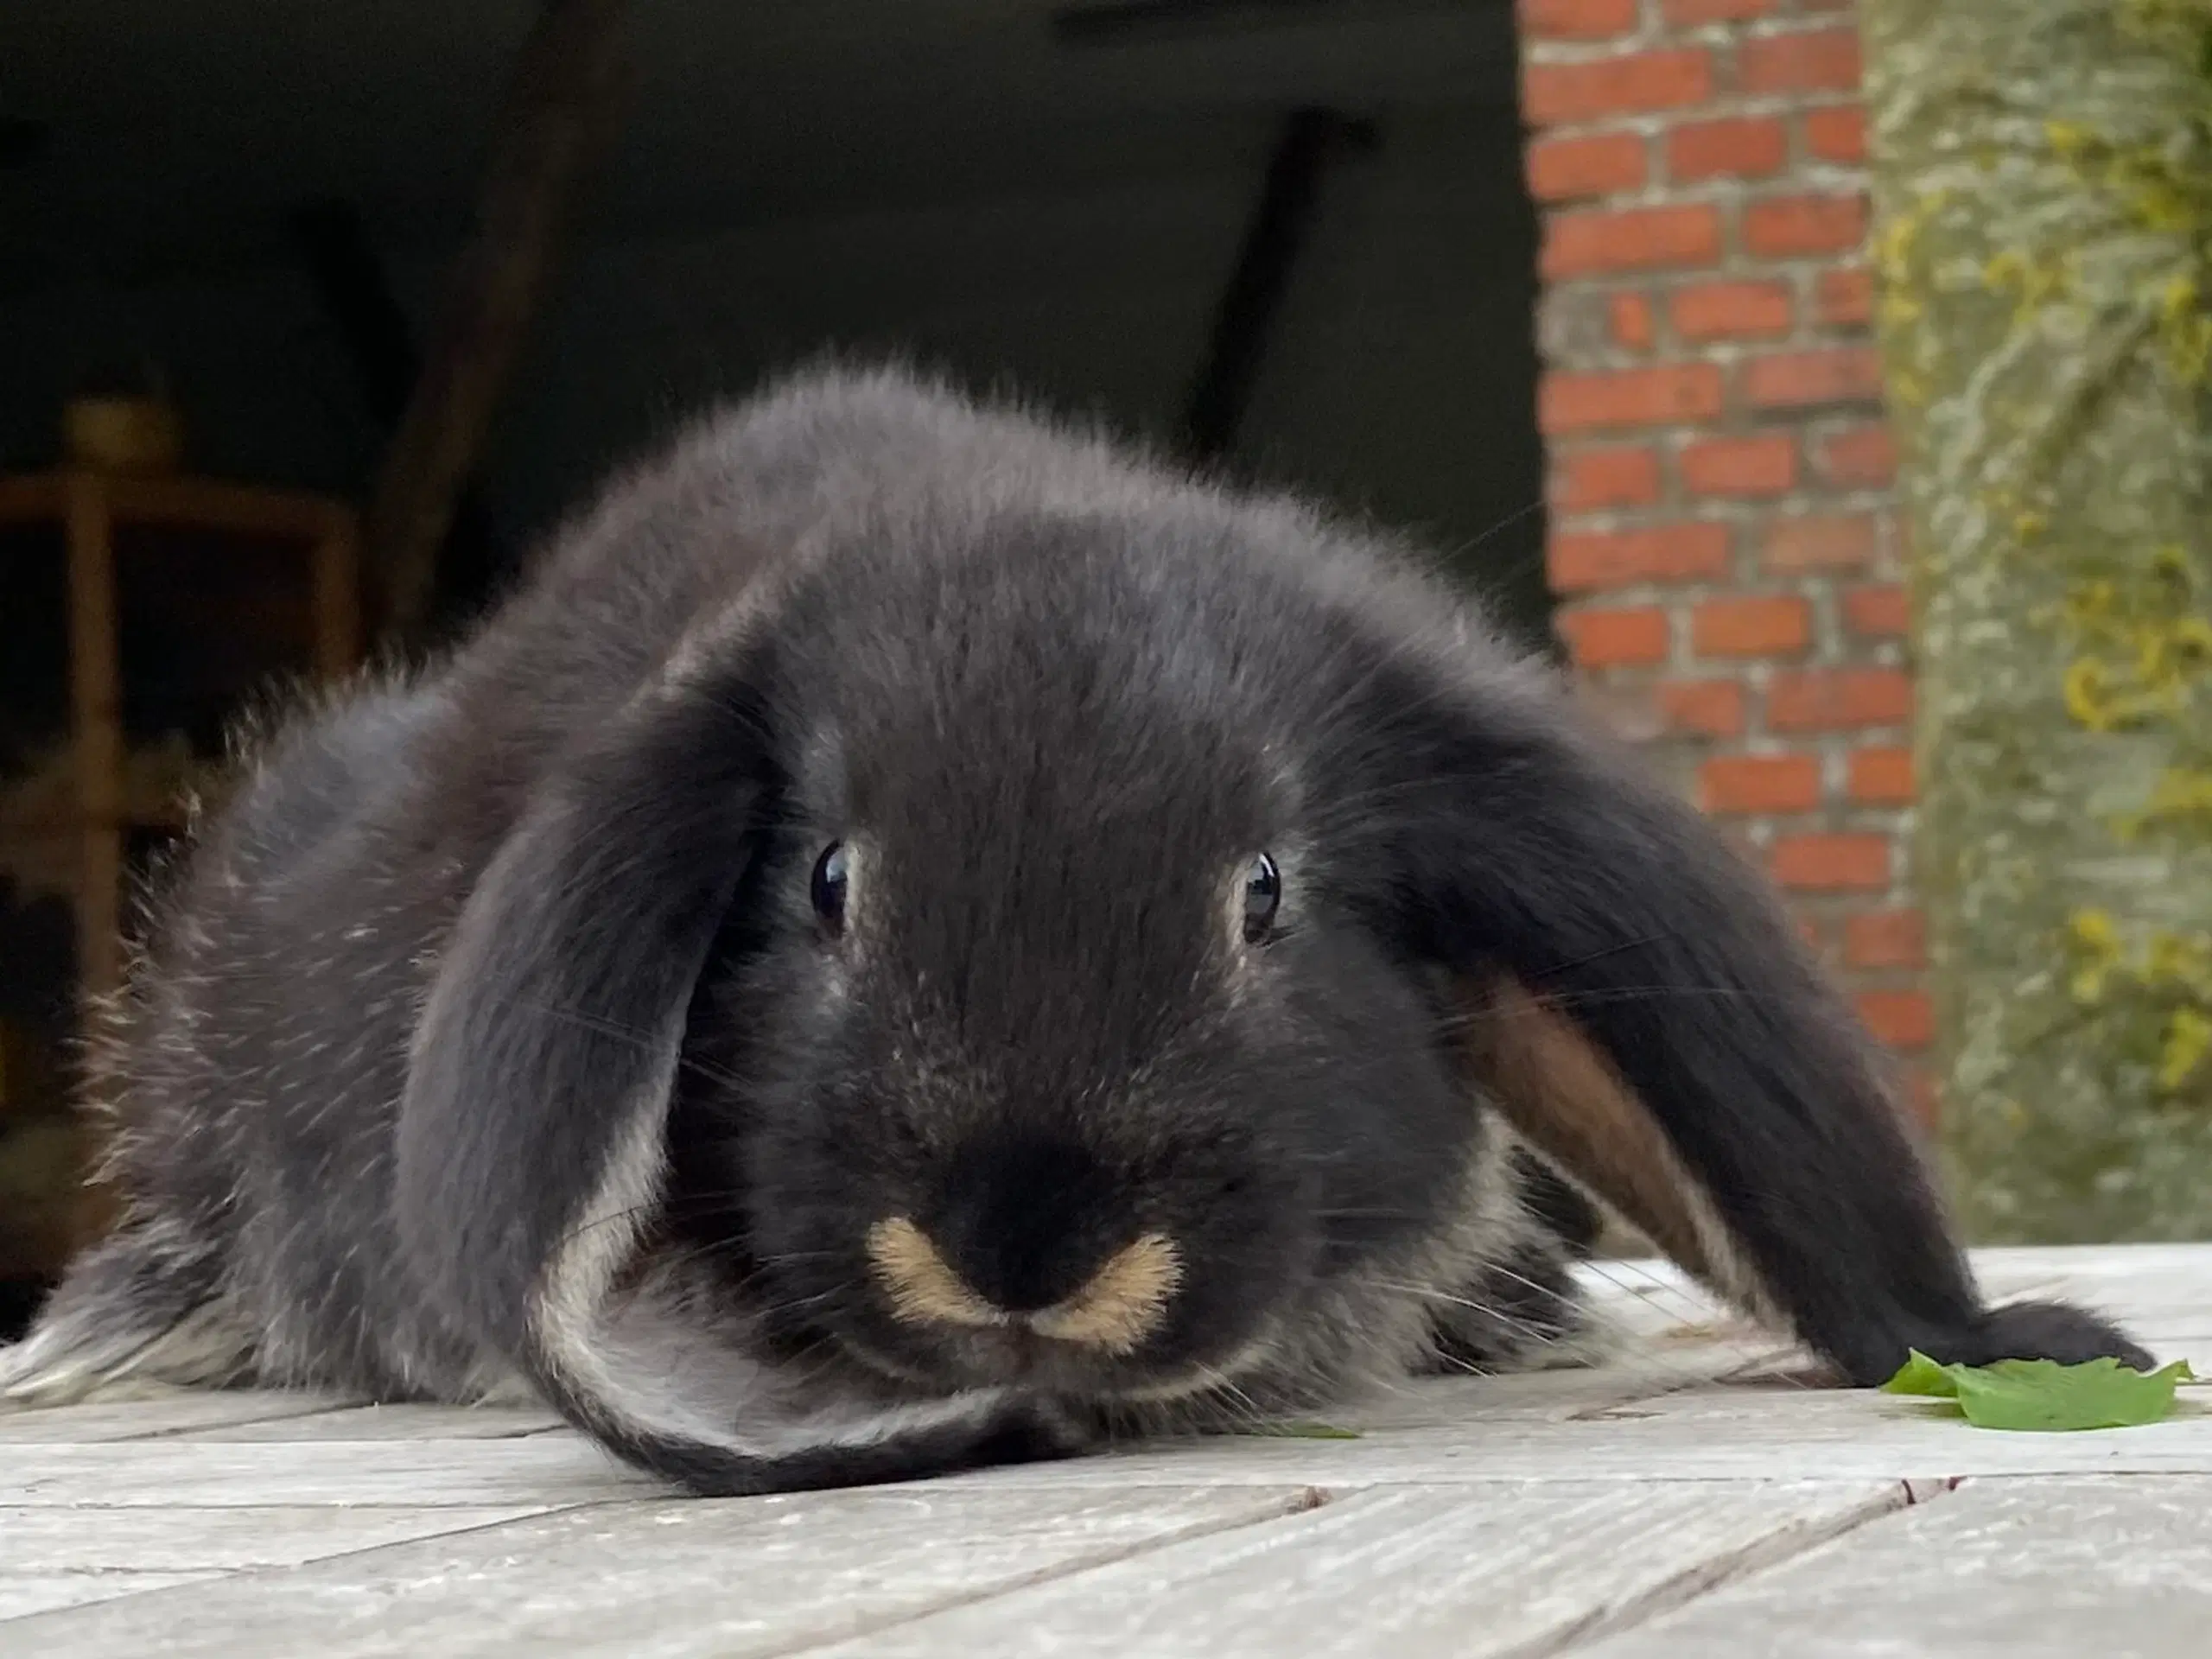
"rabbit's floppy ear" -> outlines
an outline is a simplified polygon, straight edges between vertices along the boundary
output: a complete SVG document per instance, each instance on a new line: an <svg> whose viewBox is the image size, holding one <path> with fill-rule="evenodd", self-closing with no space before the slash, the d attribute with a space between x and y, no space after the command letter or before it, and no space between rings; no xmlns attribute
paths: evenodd
<svg viewBox="0 0 2212 1659"><path fill-rule="evenodd" d="M1471 1076L1513 1127L1557 1169L1568 1172L1677 1263L1746 1310L1772 1322L1783 1322L1758 1276L1738 1258L1726 1230L1649 1112L1590 1039L1554 1001L1535 996L1513 978L1498 978L1486 987L1463 981L1457 1011L1459 1045Z"/></svg>
<svg viewBox="0 0 2212 1659"><path fill-rule="evenodd" d="M1409 953L1444 966L1463 998L1451 1021L1493 1097L1523 1135L1693 1271L1753 1313L1777 1318L1857 1384L1884 1381L1916 1346L1943 1361L2147 1356L2092 1315L2056 1304L1985 1307L1866 1033L1808 957L1764 881L1692 808L1572 721L1554 699L1523 681L1463 683L1445 665L1381 675L1377 717L1390 734L1392 913Z"/></svg>
<svg viewBox="0 0 2212 1659"><path fill-rule="evenodd" d="M409 1264L449 1314L532 1379L563 1414L630 1460L704 1492L739 1493L891 1478L963 1459L1019 1455L1041 1430L985 1395L903 1409L823 1416L783 1397L784 1386L682 1261L658 1259L650 1246L664 1181L664 1127L694 987L755 852L774 766L763 697L739 679L717 675L710 687L667 682L649 690L543 784L469 898L447 947L418 1027L398 1130L396 1216Z"/></svg>
<svg viewBox="0 0 2212 1659"><path fill-rule="evenodd" d="M753 853L768 753L758 711L658 690L646 693L543 782L471 893L444 950L416 1033L397 1140L397 1206L403 1242L416 1268L465 1323L511 1355L524 1347L533 1321L548 1316L546 1273L612 1181L626 1182L626 1208L648 1211L658 1193L658 1153L693 987ZM625 1252L652 1217L643 1213L605 1229Z"/></svg>

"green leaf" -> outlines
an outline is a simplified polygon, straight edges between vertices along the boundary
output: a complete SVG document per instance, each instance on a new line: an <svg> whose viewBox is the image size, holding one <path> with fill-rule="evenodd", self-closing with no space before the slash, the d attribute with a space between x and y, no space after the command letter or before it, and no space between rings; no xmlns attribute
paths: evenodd
<svg viewBox="0 0 2212 1659"><path fill-rule="evenodd" d="M1359 1432L1319 1422L1291 1421L1280 1423L1256 1425L1243 1431L1246 1434L1262 1437L1333 1440L1356 1440L1363 1437Z"/></svg>
<svg viewBox="0 0 2212 1659"><path fill-rule="evenodd" d="M1908 1362L1881 1387L1885 1392L1948 1398L1956 1397L1957 1389L1948 1369L1916 1349L1910 1350Z"/></svg>
<svg viewBox="0 0 2212 1659"><path fill-rule="evenodd" d="M1986 1367L1942 1364L1913 1350L1906 1363L1883 1388L1889 1392L1955 1400L1969 1424L1991 1429L2056 1432L2138 1426L2160 1421L2171 1411L2177 1383L2196 1380L2185 1361L2177 1361L2154 1372L2140 1373L2108 1357L2072 1366L2045 1360L2004 1360Z"/></svg>
<svg viewBox="0 0 2212 1659"><path fill-rule="evenodd" d="M1955 1368L1958 1397L1967 1421L1979 1427L2019 1430L2067 1431L2136 1426L2158 1421L2171 1411L2177 1382L2190 1374L2185 1362L2177 1361L2154 1373L2138 1372L2107 1357L2071 1367L2048 1361L2004 1361L1987 1368Z"/></svg>

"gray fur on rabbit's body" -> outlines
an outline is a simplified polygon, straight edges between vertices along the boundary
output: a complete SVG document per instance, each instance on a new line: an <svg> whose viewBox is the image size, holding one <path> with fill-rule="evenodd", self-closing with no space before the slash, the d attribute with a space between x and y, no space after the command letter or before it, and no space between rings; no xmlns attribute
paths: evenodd
<svg viewBox="0 0 2212 1659"><path fill-rule="evenodd" d="M1732 1284L1863 1382L1914 1345L1952 1357L2140 1351L2071 1308L1982 1308L1866 1052L1757 885L1690 815L1576 728L1551 678L1409 561L1287 500L1242 498L1161 472L1100 441L887 372L817 372L706 421L567 529L526 583L442 664L347 690L274 731L169 885L102 1072L124 1224L75 1265L26 1343L0 1356L0 1392L21 1400L79 1399L141 1379L325 1386L378 1399L545 1398L620 1455L702 1492L845 1484L1074 1449L1105 1433L1312 1408L1421 1368L1544 1363L1572 1350L1578 1198L1527 1154L1451 1055L1454 983L1496 969L1557 996L1654 1112L1745 1273ZM1024 1371L974 1332L913 1332L886 1313L857 1241L872 1222L966 1184L997 1194L1080 1143L1065 1225L1119 1239L1141 1217L1179 1231L1185 1271L1150 1354L1050 1353ZM1265 850L1281 863L1286 926L1247 952L1212 925L1211 880ZM849 938L825 938L807 902L816 849L852 835L858 850Z"/></svg>

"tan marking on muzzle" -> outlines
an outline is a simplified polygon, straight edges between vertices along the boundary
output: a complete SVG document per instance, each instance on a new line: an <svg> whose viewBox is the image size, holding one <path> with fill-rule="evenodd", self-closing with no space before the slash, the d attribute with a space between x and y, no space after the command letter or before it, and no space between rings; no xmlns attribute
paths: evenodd
<svg viewBox="0 0 2212 1659"><path fill-rule="evenodd" d="M907 1217L892 1217L875 1223L868 1234L867 1249L889 1294L894 1316L911 1324L943 1323L975 1327L1025 1325L1042 1335L1119 1354L1130 1352L1156 1329L1183 1275L1179 1252L1173 1241L1159 1234L1146 1234L1113 1255L1077 1294L1035 1314L1018 1315L991 1305L965 1285L924 1232Z"/></svg>
<svg viewBox="0 0 2212 1659"><path fill-rule="evenodd" d="M911 1324L938 1322L975 1326L1002 1325L1010 1318L969 1289L921 1230L906 1217L891 1217L873 1224L866 1240L868 1252L889 1294L894 1316Z"/></svg>
<svg viewBox="0 0 2212 1659"><path fill-rule="evenodd" d="M1116 1355L1130 1353L1157 1328L1182 1277L1179 1253L1173 1241L1161 1234L1144 1234L1115 1255L1074 1297L1031 1317L1030 1325L1039 1333L1068 1342L1096 1346Z"/></svg>

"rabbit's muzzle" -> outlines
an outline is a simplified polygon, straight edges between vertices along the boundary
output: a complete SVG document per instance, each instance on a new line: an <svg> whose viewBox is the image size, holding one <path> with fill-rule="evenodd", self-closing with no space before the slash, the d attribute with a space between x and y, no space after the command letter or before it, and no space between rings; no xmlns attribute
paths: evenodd
<svg viewBox="0 0 2212 1659"><path fill-rule="evenodd" d="M926 1232L910 1219L894 1217L876 1223L868 1236L868 1254L896 1318L917 1325L934 1325L1011 1332L1017 1344L1025 1334L1120 1357L1133 1352L1161 1325L1183 1274L1180 1255L1172 1238L1147 1232L1113 1253L1069 1294L1037 1306L1011 1306L982 1294L950 1263Z"/></svg>

